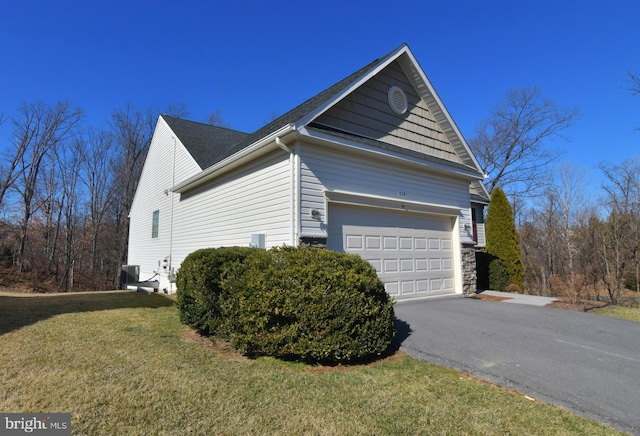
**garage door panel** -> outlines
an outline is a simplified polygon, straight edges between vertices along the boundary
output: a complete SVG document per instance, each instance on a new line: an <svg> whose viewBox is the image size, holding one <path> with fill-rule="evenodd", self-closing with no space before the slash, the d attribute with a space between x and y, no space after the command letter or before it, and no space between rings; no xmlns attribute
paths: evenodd
<svg viewBox="0 0 640 436"><path fill-rule="evenodd" d="M400 262L400 271L403 272L414 272L415 270L414 263L414 259L401 259Z"/></svg>
<svg viewBox="0 0 640 436"><path fill-rule="evenodd" d="M378 274L382 273L382 261L379 259L367 259L368 261L374 268Z"/></svg>
<svg viewBox="0 0 640 436"><path fill-rule="evenodd" d="M391 282L385 283L385 291L391 295L398 295L399 293L398 284L397 280L396 282Z"/></svg>
<svg viewBox="0 0 640 436"><path fill-rule="evenodd" d="M455 290L454 283L454 279L452 278L447 278L443 279L443 286L444 290L448 292L452 292Z"/></svg>
<svg viewBox="0 0 640 436"><path fill-rule="evenodd" d="M443 289L442 285L443 281L441 278L437 278L433 279L430 279L429 282L430 290L434 292L442 291Z"/></svg>
<svg viewBox="0 0 640 436"><path fill-rule="evenodd" d="M362 240L362 236L360 235L346 235L345 240L346 240L346 244L345 245L347 250L361 250L363 247Z"/></svg>
<svg viewBox="0 0 640 436"><path fill-rule="evenodd" d="M455 292L454 267L452 244L452 219L415 213L333 204L329 204L328 249L358 253L374 267L389 294L404 298L435 293Z"/></svg>
<svg viewBox="0 0 640 436"><path fill-rule="evenodd" d="M399 241L400 243L399 245L401 250L413 250L413 238L409 237L401 237Z"/></svg>
<svg viewBox="0 0 640 436"><path fill-rule="evenodd" d="M367 235L365 239L365 246L367 250L379 250L381 249L381 245L380 236L375 236Z"/></svg>
<svg viewBox="0 0 640 436"><path fill-rule="evenodd" d="M396 250L398 245L397 243L397 239L398 238L394 237L385 236L384 238L383 236L383 246L384 250Z"/></svg>
<svg viewBox="0 0 640 436"><path fill-rule="evenodd" d="M396 259L385 259L384 262L384 273L394 273L398 272L398 260Z"/></svg>
<svg viewBox="0 0 640 436"><path fill-rule="evenodd" d="M419 258L415 258L415 266L416 271L428 271L428 259Z"/></svg>
<svg viewBox="0 0 640 436"><path fill-rule="evenodd" d="M415 292L415 285L414 281L402 281L401 284L401 290L402 294L411 294Z"/></svg>

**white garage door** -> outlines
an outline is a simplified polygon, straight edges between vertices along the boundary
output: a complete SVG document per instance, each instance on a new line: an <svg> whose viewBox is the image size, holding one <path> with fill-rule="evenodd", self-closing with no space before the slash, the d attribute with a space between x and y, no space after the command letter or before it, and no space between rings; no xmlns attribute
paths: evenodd
<svg viewBox="0 0 640 436"><path fill-rule="evenodd" d="M332 250L358 254L368 261L374 266L388 293L399 299L455 292L455 272L454 268L452 231L453 219L449 218L417 213L394 211L375 208L330 204L328 217L329 221L327 247Z"/></svg>

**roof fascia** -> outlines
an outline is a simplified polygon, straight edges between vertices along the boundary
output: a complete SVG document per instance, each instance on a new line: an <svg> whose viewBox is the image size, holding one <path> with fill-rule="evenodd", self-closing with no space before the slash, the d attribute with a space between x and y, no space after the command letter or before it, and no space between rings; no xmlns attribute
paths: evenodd
<svg viewBox="0 0 640 436"><path fill-rule="evenodd" d="M253 154L263 149L270 144L273 144L275 149L281 147L276 143L276 139L294 131L296 127L292 124L287 124L269 135L244 148L201 172L173 186L170 190L174 192L181 193L185 192L203 184L215 178L221 174L231 169L244 162L247 158L251 158Z"/></svg>

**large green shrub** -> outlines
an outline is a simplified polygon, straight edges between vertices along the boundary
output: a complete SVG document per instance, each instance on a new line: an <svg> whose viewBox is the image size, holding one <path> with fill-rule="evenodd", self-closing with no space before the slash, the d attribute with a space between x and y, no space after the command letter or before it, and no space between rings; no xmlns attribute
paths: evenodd
<svg viewBox="0 0 640 436"><path fill-rule="evenodd" d="M517 284L520 289L524 289L524 269L521 258L519 239L510 205L505 193L499 188L495 188L492 192L487 214L486 227L486 251L507 263L510 279L510 283Z"/></svg>
<svg viewBox="0 0 640 436"><path fill-rule="evenodd" d="M235 263L220 284L224 290L221 301L222 319L217 333L230 339L233 347L250 355L266 355L317 362L343 362L368 358L381 354L388 348L395 333L393 304L372 267L359 256L305 247L255 250L242 263Z"/></svg>
<svg viewBox="0 0 640 436"><path fill-rule="evenodd" d="M500 259L494 258L489 264L489 289L499 291L505 291L507 287L510 283L510 275L507 263Z"/></svg>
<svg viewBox="0 0 640 436"><path fill-rule="evenodd" d="M201 249L189 254L182 263L176 277L177 301L181 321L205 334L210 334L211 326L216 324L220 317L220 310L219 297L221 293L220 282L222 274L227 266L235 262L241 261L251 253L253 249L242 247L222 247Z"/></svg>

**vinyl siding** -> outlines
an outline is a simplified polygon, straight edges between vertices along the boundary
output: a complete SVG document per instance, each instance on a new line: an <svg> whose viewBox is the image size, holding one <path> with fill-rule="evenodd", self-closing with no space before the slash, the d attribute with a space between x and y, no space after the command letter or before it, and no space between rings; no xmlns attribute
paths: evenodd
<svg viewBox="0 0 640 436"><path fill-rule="evenodd" d="M301 235L320 235L325 233L327 213L324 191L344 191L356 194L380 197L400 201L424 203L460 209L459 219L460 239L462 243L472 243L472 235L464 230L465 223L471 225L471 214L468 184L466 181L405 167L398 164L372 159L365 159L361 156L326 151L321 148L310 146L300 147L301 170L300 183ZM314 208L321 212L321 221L313 220L310 213ZM405 193L405 197L400 197L399 192Z"/></svg>
<svg viewBox="0 0 640 436"><path fill-rule="evenodd" d="M177 202L177 195L168 191L173 185L173 180L178 181L192 176L202 171L180 142L165 122L160 118L157 125L141 175L130 213L130 228L127 264L140 265L140 280L150 279L159 269L157 264L169 256L170 246L169 238L171 225L171 201ZM152 238L153 215L154 211L158 211L158 234L157 238ZM160 268L161 278L164 282L161 286L167 286L165 270ZM175 153L175 178L174 175L174 151Z"/></svg>
<svg viewBox="0 0 640 436"><path fill-rule="evenodd" d="M255 161L239 170L235 170L193 191L182 194L174 213L173 252L174 266L178 266L188 254L200 248L226 246L249 246L252 234L265 233L267 248L285 244L292 245L292 225L291 168L288 154L281 151L277 151Z"/></svg>
<svg viewBox="0 0 640 436"><path fill-rule="evenodd" d="M460 163L460 159L447 139L445 134L425 104L419 96L398 64L394 62L377 75L317 119L317 123L385 142L398 146ZM399 115L393 112L388 103L388 92L391 86L398 86L406 93L409 108L405 114Z"/></svg>

